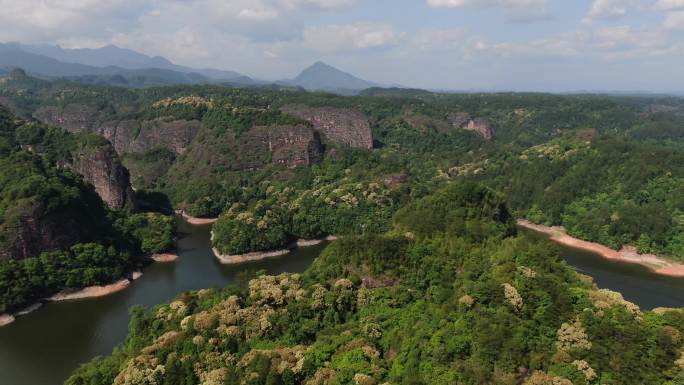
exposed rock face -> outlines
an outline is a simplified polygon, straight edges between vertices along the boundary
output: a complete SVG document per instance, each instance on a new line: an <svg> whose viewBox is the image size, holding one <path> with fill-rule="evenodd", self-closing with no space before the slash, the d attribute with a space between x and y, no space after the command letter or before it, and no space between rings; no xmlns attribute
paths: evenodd
<svg viewBox="0 0 684 385"><path fill-rule="evenodd" d="M103 122L104 118L96 107L83 104L69 104L62 108L54 106L41 107L34 112L33 116L45 124L63 128L71 132L98 132L112 143L119 154L130 153L141 153L154 148L162 147L167 148L179 155L183 153L194 138L201 127L201 123L197 121L171 120L161 118L150 121L122 120L110 120Z"/></svg>
<svg viewBox="0 0 684 385"><path fill-rule="evenodd" d="M481 135L481 136L487 140L491 140L495 134L495 130L493 126L489 120L485 118L475 118L477 119L470 120L467 125L463 127L465 130L474 131Z"/></svg>
<svg viewBox="0 0 684 385"><path fill-rule="evenodd" d="M266 126L256 127L251 129L248 136L259 140L264 144L268 144L268 150L271 155L271 160L273 164L283 165L290 168L309 166L320 161L322 156L322 148L319 134L312 129L302 125L296 126Z"/></svg>
<svg viewBox="0 0 684 385"><path fill-rule="evenodd" d="M362 112L354 109L346 109L327 107L317 108L300 105L289 105L282 108L282 111L289 114L311 122L315 130L323 133L332 142L345 145L356 148L372 149L373 145L373 140L372 133L368 119Z"/></svg>
<svg viewBox="0 0 684 385"><path fill-rule="evenodd" d="M454 127L470 131L474 131L487 140L492 140L496 132L492 123L486 118L477 118L471 119L469 114L460 112L455 113L448 113L447 118Z"/></svg>
<svg viewBox="0 0 684 385"><path fill-rule="evenodd" d="M191 121L155 119L151 121L138 122L133 120L117 121L109 121L102 124L97 131L112 143L119 154L128 153L142 153L155 148L164 147L179 155L183 154L202 126L199 121Z"/></svg>
<svg viewBox="0 0 684 385"><path fill-rule="evenodd" d="M83 176L84 180L93 185L96 191L103 201L111 208L120 209L128 205L132 205L134 194L131 187L129 173L127 169L122 166L114 149L110 144L93 149L88 149L75 155L72 167L77 172Z"/></svg>
<svg viewBox="0 0 684 385"><path fill-rule="evenodd" d="M21 259L38 255L42 252L46 251L64 249L89 238L88 232L92 231L91 226L84 226L79 220L80 216L66 210L62 210L46 214L43 206L38 206L21 217L18 223L11 227L2 229L7 239L7 250L0 250L0 259Z"/></svg>
<svg viewBox="0 0 684 385"><path fill-rule="evenodd" d="M46 106L38 108L33 114L33 117L45 124L63 128L70 132L88 132L92 131L97 121L99 114L96 107L83 104L69 104L62 108L51 106Z"/></svg>
<svg viewBox="0 0 684 385"><path fill-rule="evenodd" d="M469 114L468 113L460 112L450 112L447 116L447 118L454 128L461 128L468 124L468 123L471 119Z"/></svg>
<svg viewBox="0 0 684 385"><path fill-rule="evenodd" d="M270 164L276 164L291 168L311 165L321 160L323 152L319 133L312 128L304 125L274 125L253 127L240 135L230 132L216 136L212 131L202 130L187 150L184 155L179 157L169 170L166 177L177 178L194 178L200 175L208 175L218 169L233 171L258 170Z"/></svg>

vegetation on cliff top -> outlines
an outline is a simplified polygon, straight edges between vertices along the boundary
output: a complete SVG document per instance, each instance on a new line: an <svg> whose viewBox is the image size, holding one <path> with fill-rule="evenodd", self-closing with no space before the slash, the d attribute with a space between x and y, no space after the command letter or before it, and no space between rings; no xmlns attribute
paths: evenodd
<svg viewBox="0 0 684 385"><path fill-rule="evenodd" d="M81 177L66 167L71 159L72 151L83 151L106 144L101 137L90 134L75 136L56 128L50 128L16 119L0 108L0 131L2 135L2 152L0 156L0 286L0 313L12 311L65 288L75 288L108 283L120 278L140 263L139 255L164 251L172 247L175 230L174 219L157 214L134 213L110 210L95 192L92 186L86 184Z"/></svg>

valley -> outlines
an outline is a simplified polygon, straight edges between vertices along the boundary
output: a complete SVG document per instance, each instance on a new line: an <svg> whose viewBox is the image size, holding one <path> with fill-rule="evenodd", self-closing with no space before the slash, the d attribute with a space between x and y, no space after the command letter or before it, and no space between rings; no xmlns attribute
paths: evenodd
<svg viewBox="0 0 684 385"><path fill-rule="evenodd" d="M233 87L214 84L127 88L37 78L15 69L0 78L0 246L0 313L17 313L39 300L57 295L68 298L123 289L105 297L47 305L0 329L0 362L18 385L34 383L80 385L294 383L321 384L352 383L366 384L539 383L545 379L591 385L598 376L607 384L663 383L681 375L683 281L551 242L516 225L516 221L599 251L623 249L633 254L652 255L661 268L671 268L684 260L684 103L680 98L526 93L453 94L374 88L349 96L287 88ZM44 356L27 359L46 340ZM566 233L551 233L552 226L564 226Z"/></svg>

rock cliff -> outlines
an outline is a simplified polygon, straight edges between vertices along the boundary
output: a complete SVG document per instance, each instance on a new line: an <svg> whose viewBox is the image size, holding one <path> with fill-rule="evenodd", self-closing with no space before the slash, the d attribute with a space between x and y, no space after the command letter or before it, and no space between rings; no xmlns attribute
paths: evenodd
<svg viewBox="0 0 684 385"><path fill-rule="evenodd" d="M72 133L79 132L90 132L94 130L100 115L96 107L88 105L72 103L67 105L62 108L54 106L44 106L39 108L33 113L33 117L45 124L57 127L61 127Z"/></svg>
<svg viewBox="0 0 684 385"><path fill-rule="evenodd" d="M327 107L316 108L303 105L288 105L280 109L284 112L299 118L307 120L313 125L314 129L324 134L331 142L350 146L355 148L372 149L373 145L373 138L372 133L368 119L365 114L358 110Z"/></svg>
<svg viewBox="0 0 684 385"><path fill-rule="evenodd" d="M120 209L134 204L134 194L130 182L130 178L128 170L122 166L118 157L114 149L110 144L91 148L82 149L74 155L72 167L76 172L83 176L84 180L94 186L95 190L104 202L110 207L116 209Z"/></svg>
<svg viewBox="0 0 684 385"><path fill-rule="evenodd" d="M227 171L244 171L261 169L271 164L279 165L289 168L304 167L319 162L323 155L323 148L321 144L320 134L312 128L304 125L272 125L268 126L256 126L239 135L233 132L228 132L220 134L210 130L201 130L186 152L177 158L163 178L176 181L189 181L199 177Z"/></svg>
<svg viewBox="0 0 684 385"><path fill-rule="evenodd" d="M0 259L21 259L38 255L42 252L65 249L77 243L88 241L94 237L95 228L83 222L84 217L79 216L76 210L64 208L48 213L43 205L38 205L20 217L17 223L2 226L1 232L6 239L6 249L0 249Z"/></svg>
<svg viewBox="0 0 684 385"><path fill-rule="evenodd" d="M487 140L490 140L494 138L496 131L493 125L489 119L480 117L472 119L469 114L460 112L448 113L447 118L451 123L453 127L475 132Z"/></svg>
<svg viewBox="0 0 684 385"><path fill-rule="evenodd" d="M201 123L197 121L154 119L156 120L139 122L134 120L114 121L108 121L99 126L97 131L112 143L119 154L130 153L142 153L155 148L166 148L179 155L183 154L201 128Z"/></svg>
<svg viewBox="0 0 684 385"><path fill-rule="evenodd" d="M290 168L309 166L320 161L322 156L322 148L319 134L312 129L303 125L295 126L266 126L256 127L251 130L247 136L251 139L256 139L268 146L268 150L271 155L271 162L274 164L283 165Z"/></svg>

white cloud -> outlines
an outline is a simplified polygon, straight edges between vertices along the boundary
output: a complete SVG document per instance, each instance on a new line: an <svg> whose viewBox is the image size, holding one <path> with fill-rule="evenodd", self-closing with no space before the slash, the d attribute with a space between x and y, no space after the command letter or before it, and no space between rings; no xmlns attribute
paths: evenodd
<svg viewBox="0 0 684 385"><path fill-rule="evenodd" d="M358 23L345 25L328 25L304 28L303 37L303 43L305 47L324 52L332 52L361 50L375 48L383 48L396 44L400 36L391 25L380 23L374 23L362 22Z"/></svg>
<svg viewBox="0 0 684 385"><path fill-rule="evenodd" d="M634 4L633 0L594 0L586 18L585 21L589 22L594 19L602 19L619 18L625 16Z"/></svg>
<svg viewBox="0 0 684 385"><path fill-rule="evenodd" d="M326 10L331 9L342 8L350 6L355 4L357 0L280 0L284 5L290 8L307 8L322 9Z"/></svg>
<svg viewBox="0 0 684 385"><path fill-rule="evenodd" d="M246 8L239 11L236 16L237 19L247 21L263 21L276 19L278 17L278 13L276 10L268 8Z"/></svg>
<svg viewBox="0 0 684 385"><path fill-rule="evenodd" d="M494 53L506 57L531 57L541 56L548 57L569 57L573 56L585 58L594 57L605 59L617 59L634 58L674 53L668 34L661 28L634 28L630 26L617 26L590 31L582 31L566 33L551 37L517 42L489 42L485 40L479 40L475 47L477 50Z"/></svg>
<svg viewBox="0 0 684 385"><path fill-rule="evenodd" d="M516 21L531 21L549 18L548 4L549 0L427 0L427 4L431 7L436 8L499 8L504 10L509 19Z"/></svg>
<svg viewBox="0 0 684 385"><path fill-rule="evenodd" d="M663 11L679 9L684 9L684 0L659 0L654 4L653 9L660 11Z"/></svg>
<svg viewBox="0 0 684 385"><path fill-rule="evenodd" d="M467 46L470 38L465 30L461 29L430 29L417 32L410 40L412 46L421 51L444 51L465 49Z"/></svg>
<svg viewBox="0 0 684 385"><path fill-rule="evenodd" d="M510 8L522 8L544 6L548 5L546 0L427 0L428 5L438 8L439 7L455 8L464 7L494 7L494 6Z"/></svg>
<svg viewBox="0 0 684 385"><path fill-rule="evenodd" d="M667 14L664 24L665 28L672 30L684 30L684 11L674 11L676 12L671 12Z"/></svg>
<svg viewBox="0 0 684 385"><path fill-rule="evenodd" d="M113 0L105 2L94 0L45 0L41 1L33 0L14 1L10 0L0 0L0 40L20 40L24 41L54 39L64 37L70 37L81 32L87 32L90 37L107 35L108 29L124 25L133 25L136 21L136 14L142 10L147 9L148 5L141 5L134 1L128 0ZM109 21L104 29L102 22L103 18Z"/></svg>
<svg viewBox="0 0 684 385"><path fill-rule="evenodd" d="M534 39L528 41L518 42L504 42L490 43L484 40L479 40L474 48L479 51L488 51L505 57L518 56L558 56L565 57L579 55L582 50L582 42L586 39L581 33L568 33L553 37Z"/></svg>

